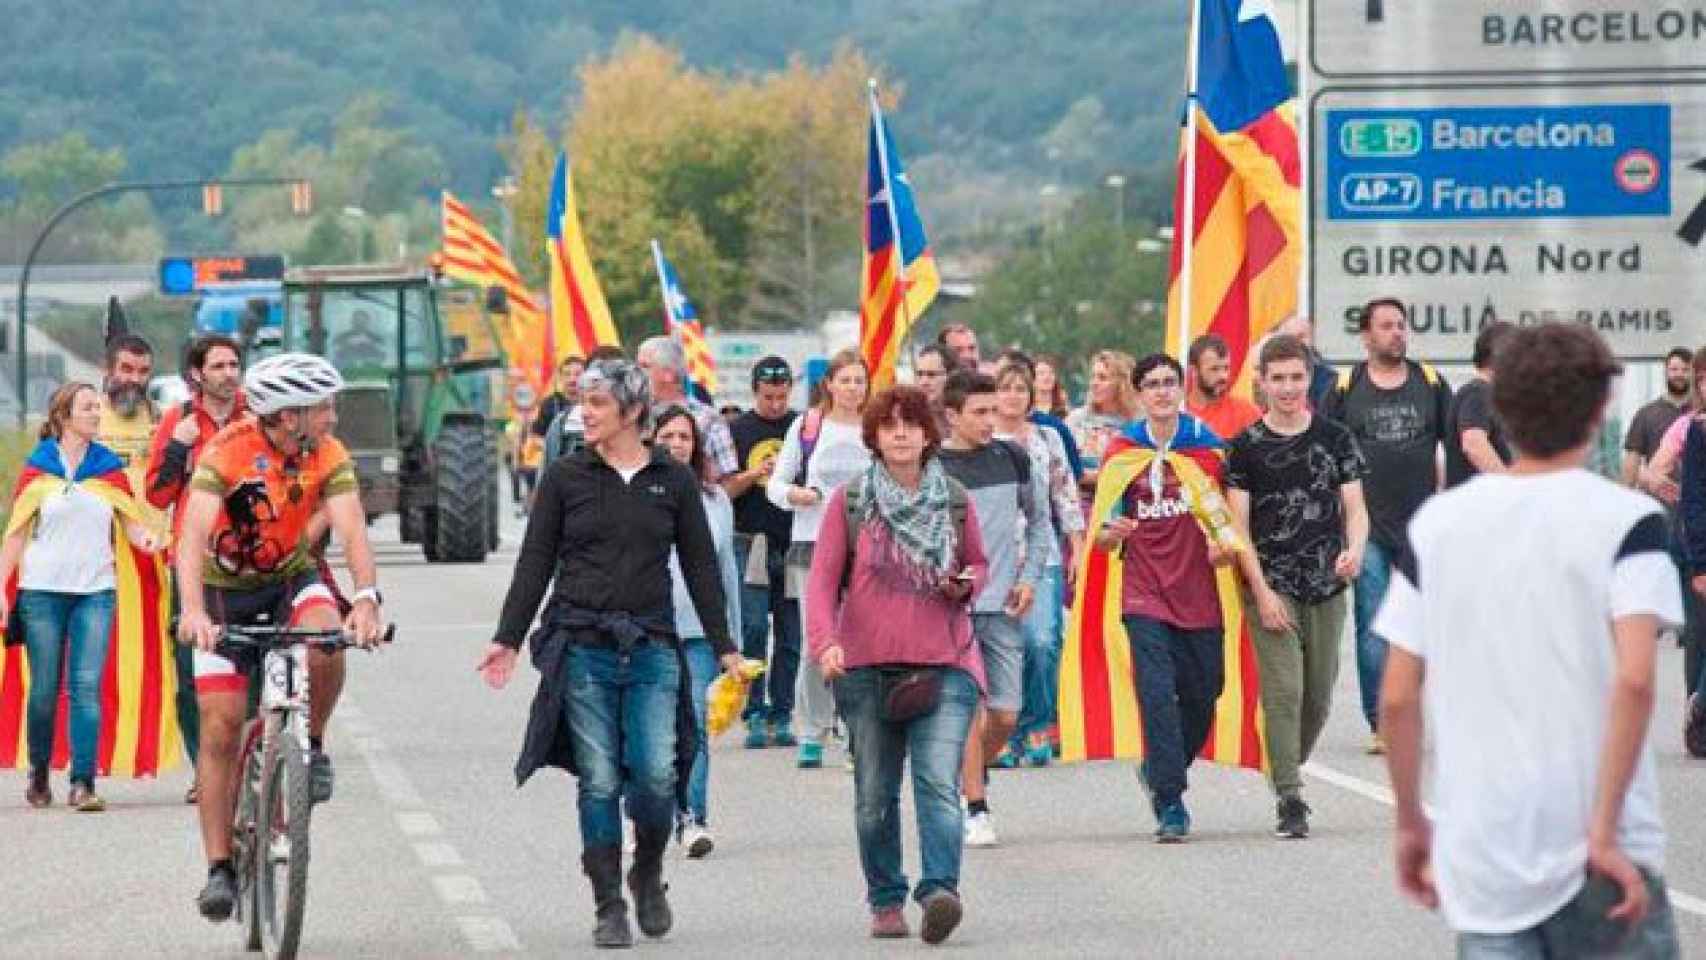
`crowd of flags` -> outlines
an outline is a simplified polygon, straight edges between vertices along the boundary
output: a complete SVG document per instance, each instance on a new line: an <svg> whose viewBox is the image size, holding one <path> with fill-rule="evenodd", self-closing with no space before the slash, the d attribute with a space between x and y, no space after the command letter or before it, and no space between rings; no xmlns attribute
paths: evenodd
<svg viewBox="0 0 1706 960"><path fill-rule="evenodd" d="M1191 339L1211 331L1229 343L1236 391L1249 393L1253 345L1297 307L1301 258L1301 169L1295 107L1270 6L1257 0L1195 0L1175 199L1175 231L1171 254L1166 344L1181 357ZM545 231L548 291L542 298L526 289L506 251L464 206L447 192L443 199L443 271L452 277L505 290L511 311L502 338L516 371L546 392L558 360L620 341L580 225L569 160L563 152L552 176ZM876 388L891 384L913 328L938 295L941 277L906 169L871 80L860 274L860 346ZM682 344L693 392L710 399L721 386L705 330L680 277L654 238L651 250L662 296L665 330Z"/></svg>

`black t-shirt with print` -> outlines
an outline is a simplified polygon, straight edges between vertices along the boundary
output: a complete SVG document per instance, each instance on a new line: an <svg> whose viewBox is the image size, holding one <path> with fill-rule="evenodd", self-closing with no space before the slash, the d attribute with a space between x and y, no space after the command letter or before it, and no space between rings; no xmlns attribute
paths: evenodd
<svg viewBox="0 0 1706 960"><path fill-rule="evenodd" d="M1413 361L1406 361L1407 375L1403 384L1391 391L1377 386L1361 363L1344 377L1349 387L1332 389L1322 405L1321 414L1349 428L1370 469L1364 487L1371 525L1371 539L1389 552L1396 552L1404 542L1405 527L1422 503L1437 490L1436 448L1445 438L1451 391L1443 377Z"/></svg>
<svg viewBox="0 0 1706 960"><path fill-rule="evenodd" d="M1333 570L1335 559L1346 547L1345 520L1340 487L1366 478L1369 468L1350 431L1343 425L1316 415L1305 430L1293 435L1281 434L1259 420L1230 443L1224 484L1249 493L1251 534L1268 583L1277 593L1304 604L1320 603L1342 591L1347 584Z"/></svg>
<svg viewBox="0 0 1706 960"><path fill-rule="evenodd" d="M786 433L797 415L791 410L778 419L767 419L750 410L745 412L729 426L741 471L755 469L765 457L775 457L780 453ZM736 530L742 534L764 534L773 547L785 547L790 543L792 515L776 506L767 498L763 482L759 482L734 502Z"/></svg>
<svg viewBox="0 0 1706 960"><path fill-rule="evenodd" d="M1511 461L1511 454L1501 426L1492 408L1491 400L1492 388L1488 381L1476 376L1461 387L1453 397L1447 419L1447 430L1445 444L1446 487L1454 487L1469 480L1480 472L1469 459L1463 445L1462 432L1469 429L1485 430L1489 442L1502 462L1508 465Z"/></svg>

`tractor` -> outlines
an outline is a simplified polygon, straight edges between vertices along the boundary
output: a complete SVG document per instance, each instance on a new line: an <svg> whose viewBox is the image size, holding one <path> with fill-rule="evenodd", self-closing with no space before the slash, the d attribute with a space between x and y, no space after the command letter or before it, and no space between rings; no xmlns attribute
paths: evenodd
<svg viewBox="0 0 1706 960"><path fill-rule="evenodd" d="M396 512L402 541L420 544L428 562L481 563L498 544L499 463L492 403L502 394L495 387L505 367L486 297L478 289L447 284L425 269L396 266L292 268L284 279L282 348L325 356L343 374L347 385L337 398L337 434L355 461L363 506L369 519Z"/></svg>

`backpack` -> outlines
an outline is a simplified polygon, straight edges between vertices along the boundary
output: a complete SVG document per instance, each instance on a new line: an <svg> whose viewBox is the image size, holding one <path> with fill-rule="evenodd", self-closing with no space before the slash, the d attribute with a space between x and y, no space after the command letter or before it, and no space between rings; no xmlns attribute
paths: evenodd
<svg viewBox="0 0 1706 960"><path fill-rule="evenodd" d="M844 512L847 532L846 541L846 556L841 578L839 594L845 597L855 562L858 537L860 502L864 495L864 477L860 476L849 482L844 488ZM965 541L965 531L969 513L969 493L962 484L950 477L948 481L949 487L949 506L957 544L963 545Z"/></svg>
<svg viewBox="0 0 1706 960"><path fill-rule="evenodd" d="M993 445L1003 451L1013 463L1018 480L1018 499L1021 515L1028 521L1034 508L1034 492L1032 484L1032 465L1028 451L1012 441L1002 440L994 440Z"/></svg>

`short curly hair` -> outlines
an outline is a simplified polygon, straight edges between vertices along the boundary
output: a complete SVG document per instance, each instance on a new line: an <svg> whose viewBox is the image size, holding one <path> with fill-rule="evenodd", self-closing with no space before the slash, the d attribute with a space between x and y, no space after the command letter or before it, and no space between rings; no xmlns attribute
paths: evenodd
<svg viewBox="0 0 1706 960"><path fill-rule="evenodd" d="M876 460L882 460L882 455L877 440L879 428L897 420L919 426L925 434L926 443L921 462L928 462L940 445L942 437L928 397L921 388L910 385L897 385L881 391L871 398L864 408L862 422L862 439Z"/></svg>
<svg viewBox="0 0 1706 960"><path fill-rule="evenodd" d="M1495 352L1492 403L1513 446L1528 456L1548 458L1576 448L1588 441L1609 395L1612 380L1623 371L1604 340L1591 328L1575 324L1550 322L1514 330Z"/></svg>

